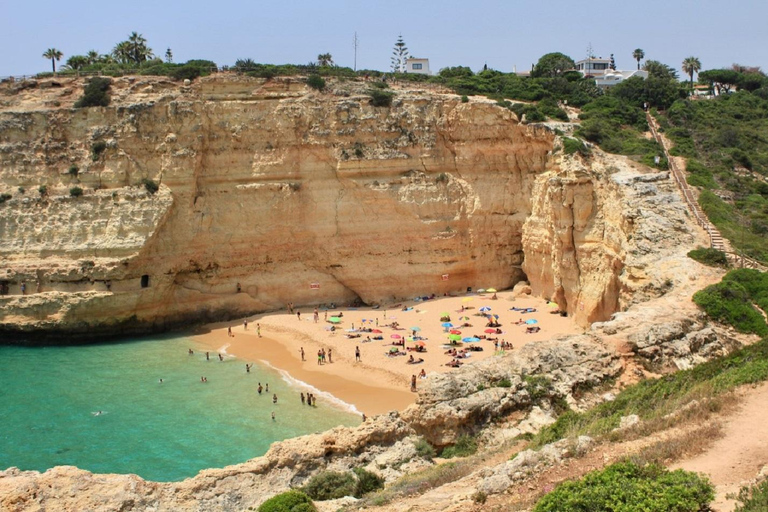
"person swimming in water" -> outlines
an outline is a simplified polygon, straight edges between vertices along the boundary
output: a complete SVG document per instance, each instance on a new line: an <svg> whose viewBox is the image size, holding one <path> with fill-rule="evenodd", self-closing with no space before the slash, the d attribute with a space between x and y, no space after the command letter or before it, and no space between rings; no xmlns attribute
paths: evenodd
<svg viewBox="0 0 768 512"><path fill-rule="evenodd" d="M276 394L273 394L273 404L276 404L278 400L278 398Z"/></svg>
<svg viewBox="0 0 768 512"><path fill-rule="evenodd" d="M258 385L257 391L258 389L258 394L261 395L263 390L263 388L260 382Z"/></svg>

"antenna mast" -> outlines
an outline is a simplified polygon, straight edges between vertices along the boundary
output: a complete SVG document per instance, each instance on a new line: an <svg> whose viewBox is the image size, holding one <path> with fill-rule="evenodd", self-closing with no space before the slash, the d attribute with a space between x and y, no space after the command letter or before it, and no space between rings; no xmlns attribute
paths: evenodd
<svg viewBox="0 0 768 512"><path fill-rule="evenodd" d="M356 71L357 52L359 44L359 40L356 32L355 31L353 40L354 54L354 71Z"/></svg>

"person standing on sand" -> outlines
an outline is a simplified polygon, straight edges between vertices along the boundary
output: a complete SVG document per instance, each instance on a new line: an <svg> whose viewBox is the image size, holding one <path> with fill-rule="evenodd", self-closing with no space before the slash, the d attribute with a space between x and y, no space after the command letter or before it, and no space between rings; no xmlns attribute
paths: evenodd
<svg viewBox="0 0 768 512"><path fill-rule="evenodd" d="M303 347L300 347L301 361L304 362L305 360L305 353Z"/></svg>
<svg viewBox="0 0 768 512"><path fill-rule="evenodd" d="M288 308L289 314L293 314L293 303L291 302L288 303Z"/></svg>
<svg viewBox="0 0 768 512"><path fill-rule="evenodd" d="M357 362L361 362L361 355L360 351L359 346L356 346L355 349L355 361Z"/></svg>
<svg viewBox="0 0 768 512"><path fill-rule="evenodd" d="M248 321L246 318L244 321L244 330L247 330L248 326Z"/></svg>
<svg viewBox="0 0 768 512"><path fill-rule="evenodd" d="M324 312L324 321L327 321L327 317L328 313L326 309Z"/></svg>
<svg viewBox="0 0 768 512"><path fill-rule="evenodd" d="M319 321L319 312L317 307L314 308L313 320L314 318L314 323L318 323Z"/></svg>
<svg viewBox="0 0 768 512"><path fill-rule="evenodd" d="M416 375L412 375L411 380L411 390L412 392L416 392Z"/></svg>
<svg viewBox="0 0 768 512"><path fill-rule="evenodd" d="M297 316L297 318L300 322L301 318L301 314L300 311L297 310L296 312Z"/></svg>
<svg viewBox="0 0 768 512"><path fill-rule="evenodd" d="M228 337L232 337L232 331L231 327L232 326L228 327Z"/></svg>
<svg viewBox="0 0 768 512"><path fill-rule="evenodd" d="M328 362L331 363L332 363L332 350L330 347L328 350Z"/></svg>
<svg viewBox="0 0 768 512"><path fill-rule="evenodd" d="M321 350L318 350L317 355L317 364L320 365L322 364L322 355Z"/></svg>
<svg viewBox="0 0 768 512"><path fill-rule="evenodd" d="M366 413L362 413L362 420L364 423L367 419L367 418L365 414Z"/></svg>
<svg viewBox="0 0 768 512"><path fill-rule="evenodd" d="M260 325L261 324L257 323L257 333L258 337L261 337L261 332Z"/></svg>

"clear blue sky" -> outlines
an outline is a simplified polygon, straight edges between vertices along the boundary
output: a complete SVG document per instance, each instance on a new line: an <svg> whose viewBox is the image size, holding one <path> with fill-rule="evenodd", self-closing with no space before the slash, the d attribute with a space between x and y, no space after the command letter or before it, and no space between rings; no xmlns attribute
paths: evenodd
<svg viewBox="0 0 768 512"><path fill-rule="evenodd" d="M352 44L354 31L359 37L358 68L387 70L394 42L401 32L412 56L429 58L434 72L445 66L466 65L477 71L486 61L489 67L505 71L528 69L543 54L559 50L578 60L584 57L590 42L596 57L614 53L619 70L635 67L631 55L634 48L643 48L648 59L659 60L678 69L685 56L699 57L705 70L737 63L768 68L768 2L764 0L717 1L711 0L648 0L643 2L559 0L453 0L431 1L366 0L266 1L137 0L126 2L102 1L0 0L0 76L30 74L51 69L41 55L49 47L57 47L66 57L93 49L105 54L134 30L142 34L159 57L170 47L177 63L194 58L210 59L222 66L242 57L265 63L308 63L320 53L330 52L337 64L352 67L354 54Z"/></svg>

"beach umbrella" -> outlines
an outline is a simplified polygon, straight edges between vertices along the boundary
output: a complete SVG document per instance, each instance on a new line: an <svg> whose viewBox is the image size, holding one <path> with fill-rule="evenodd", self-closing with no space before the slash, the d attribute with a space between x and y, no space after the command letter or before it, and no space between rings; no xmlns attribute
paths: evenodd
<svg viewBox="0 0 768 512"><path fill-rule="evenodd" d="M499 319L499 315L497 314L493 314L495 315L491 315L497 320Z"/></svg>
<svg viewBox="0 0 768 512"><path fill-rule="evenodd" d="M442 317L449 317L450 315L450 313L448 312L443 312L439 315Z"/></svg>
<svg viewBox="0 0 768 512"><path fill-rule="evenodd" d="M537 320L535 319L530 319L525 321L526 324L536 324L537 322Z"/></svg>
<svg viewBox="0 0 768 512"><path fill-rule="evenodd" d="M415 338L411 336L407 336L409 337L406 337L406 341L408 342L412 342L416 339Z"/></svg>
<svg viewBox="0 0 768 512"><path fill-rule="evenodd" d="M497 290L493 288L490 288L486 289L486 292L491 293L496 293L497 291Z"/></svg>
<svg viewBox="0 0 768 512"><path fill-rule="evenodd" d="M390 337L394 339L399 339L402 337L398 334L392 334Z"/></svg>
<svg viewBox="0 0 768 512"><path fill-rule="evenodd" d="M391 353L395 353L399 351L399 349L395 347L391 347L393 348L390 348L389 352Z"/></svg>
<svg viewBox="0 0 768 512"><path fill-rule="evenodd" d="M466 303L470 302L474 299L471 297L464 297L461 302Z"/></svg>
<svg viewBox="0 0 768 512"><path fill-rule="evenodd" d="M453 324L449 322L445 322L440 325L445 328L449 328L453 327Z"/></svg>
<svg viewBox="0 0 768 512"><path fill-rule="evenodd" d="M415 345L423 347L425 346L425 343L422 341L417 341L413 343L415 344Z"/></svg>
<svg viewBox="0 0 768 512"><path fill-rule="evenodd" d="M478 289L477 292L479 294L485 293L486 290L484 289Z"/></svg>
<svg viewBox="0 0 768 512"><path fill-rule="evenodd" d="M551 301L547 303L547 306L551 308L556 309L559 307L557 303Z"/></svg>
<svg viewBox="0 0 768 512"><path fill-rule="evenodd" d="M382 332L384 332L378 329L374 329L371 331L372 333L381 334Z"/></svg>
<svg viewBox="0 0 768 512"><path fill-rule="evenodd" d="M461 336L456 334L452 334L448 336L449 340L453 341L457 341L461 340Z"/></svg>
<svg viewBox="0 0 768 512"><path fill-rule="evenodd" d="M484 306L479 309L480 312L486 312L491 311L491 308L487 306Z"/></svg>
<svg viewBox="0 0 768 512"><path fill-rule="evenodd" d="M467 321L471 319L467 316L463 316L458 319L460 320Z"/></svg>
<svg viewBox="0 0 768 512"><path fill-rule="evenodd" d="M462 341L467 342L476 342L480 341L479 338L475 337L466 337L462 339Z"/></svg>
<svg viewBox="0 0 768 512"><path fill-rule="evenodd" d="M456 329L451 329L450 333L453 334L461 334L460 330Z"/></svg>
<svg viewBox="0 0 768 512"><path fill-rule="evenodd" d="M491 328L489 328L484 331L486 333L494 333L496 332L495 329Z"/></svg>
<svg viewBox="0 0 768 512"><path fill-rule="evenodd" d="M336 316L331 316L328 321L332 323L340 323L342 319Z"/></svg>
<svg viewBox="0 0 768 512"><path fill-rule="evenodd" d="M421 328L417 326L413 326L415 327L410 327L410 329L409 330L418 332L419 330L420 332Z"/></svg>

